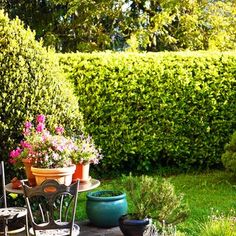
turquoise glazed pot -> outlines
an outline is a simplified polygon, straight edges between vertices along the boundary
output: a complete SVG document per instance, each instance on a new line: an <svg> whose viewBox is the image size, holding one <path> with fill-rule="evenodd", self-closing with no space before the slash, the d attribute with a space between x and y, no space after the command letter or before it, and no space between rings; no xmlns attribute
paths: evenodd
<svg viewBox="0 0 236 236"><path fill-rule="evenodd" d="M118 226L119 224L119 219L122 215L127 214L127 205L126 194L118 191L107 190L103 190L101 191L97 191L88 193L87 195L86 210L88 218L92 224L93 224L98 227L102 227L106 228Z"/></svg>

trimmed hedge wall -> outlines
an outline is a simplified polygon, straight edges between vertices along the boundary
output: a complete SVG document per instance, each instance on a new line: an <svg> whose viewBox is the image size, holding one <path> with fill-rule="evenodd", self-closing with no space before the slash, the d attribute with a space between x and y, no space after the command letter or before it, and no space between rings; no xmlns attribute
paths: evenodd
<svg viewBox="0 0 236 236"><path fill-rule="evenodd" d="M35 119L36 114L45 114L47 118L47 128L54 129L57 124L61 124L65 126L66 130L74 131L80 134L83 129L83 121L81 113L79 111L77 99L74 95L72 85L62 78L57 56L54 52L50 51L42 47L42 43L35 41L35 34L28 29L24 29L24 25L17 19L11 21L1 10L0 13L0 103L0 150L1 160L7 160L10 152L22 138L23 123L28 119ZM12 175L17 175L17 173L11 172Z"/></svg>
<svg viewBox="0 0 236 236"><path fill-rule="evenodd" d="M66 54L60 56L60 61L65 73L75 85L75 91L78 97L81 110L84 114L86 129L92 135L96 142L102 148L104 156L101 167L107 167L131 169L146 169L155 168L160 165L176 165L184 169L213 167L220 164L220 158L225 144L236 127L236 52L227 53L207 52L183 52L181 53L151 53L145 54L121 53Z"/></svg>

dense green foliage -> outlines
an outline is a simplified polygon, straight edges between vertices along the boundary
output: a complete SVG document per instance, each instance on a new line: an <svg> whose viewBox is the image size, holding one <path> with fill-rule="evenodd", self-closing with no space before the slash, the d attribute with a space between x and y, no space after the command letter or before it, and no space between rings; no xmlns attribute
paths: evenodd
<svg viewBox="0 0 236 236"><path fill-rule="evenodd" d="M236 131L235 131L232 136L230 142L225 145L225 151L222 156L222 161L224 165L226 168L227 169L233 171L236 175Z"/></svg>
<svg viewBox="0 0 236 236"><path fill-rule="evenodd" d="M190 167L205 168L219 164L224 145L236 127L236 57L235 53L164 53L134 54L112 53L70 54L61 56L61 63L72 82L74 83L81 110L84 114L87 131L92 135L96 142L103 150L104 158L99 167L108 167L128 169L151 169L163 164L175 164L186 169Z"/></svg>
<svg viewBox="0 0 236 236"><path fill-rule="evenodd" d="M33 29L36 30L37 37L43 37L46 45L54 45L57 50L67 52L79 50L79 51L88 52L96 50L139 50L146 51L183 50L187 49L192 50L206 50L211 49L228 50L236 48L236 37L234 32L236 31L236 4L235 0L200 0L119 0L102 0L98 1L86 0L2 0L1 7L5 9L13 18L17 16Z"/></svg>
<svg viewBox="0 0 236 236"><path fill-rule="evenodd" d="M68 130L77 132L79 134L83 128L82 116L79 111L77 102L70 84L63 79L61 75L57 59L54 53L43 48L41 43L35 41L35 35L29 30L25 30L22 23L17 19L12 21L0 10L0 89L1 93L0 98L0 146L1 158L6 160L9 154L9 150L15 148L15 144L19 142L22 137L23 123L28 119L32 121L37 114L45 114L47 118L47 127L52 130L57 125L61 124Z"/></svg>

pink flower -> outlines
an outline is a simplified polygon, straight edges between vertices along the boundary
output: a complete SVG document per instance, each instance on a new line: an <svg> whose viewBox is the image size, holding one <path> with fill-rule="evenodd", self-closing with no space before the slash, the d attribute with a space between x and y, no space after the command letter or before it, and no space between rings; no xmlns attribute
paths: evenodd
<svg viewBox="0 0 236 236"><path fill-rule="evenodd" d="M39 123L36 128L36 130L39 134L40 133L44 130L45 126L43 123Z"/></svg>
<svg viewBox="0 0 236 236"><path fill-rule="evenodd" d="M23 148L25 148L30 149L31 147L30 143L29 143L25 141L21 141L20 144L22 147Z"/></svg>
<svg viewBox="0 0 236 236"><path fill-rule="evenodd" d="M24 125L25 129L30 129L32 127L32 123L28 121L26 121Z"/></svg>
<svg viewBox="0 0 236 236"><path fill-rule="evenodd" d="M39 123L44 123L45 121L45 116L41 114L37 116L36 121Z"/></svg>
<svg viewBox="0 0 236 236"><path fill-rule="evenodd" d="M49 139L51 135L50 136L50 132L46 130L46 131L43 132L42 138L42 142L44 142Z"/></svg>
<svg viewBox="0 0 236 236"><path fill-rule="evenodd" d="M64 132L64 128L61 126L59 126L55 128L56 133L58 134L62 134Z"/></svg>
<svg viewBox="0 0 236 236"><path fill-rule="evenodd" d="M10 157L13 158L15 158L19 156L22 150L18 147L16 150L12 150L10 153Z"/></svg>
<svg viewBox="0 0 236 236"><path fill-rule="evenodd" d="M29 136L30 134L30 130L27 128L26 127L23 131L23 135L25 136Z"/></svg>

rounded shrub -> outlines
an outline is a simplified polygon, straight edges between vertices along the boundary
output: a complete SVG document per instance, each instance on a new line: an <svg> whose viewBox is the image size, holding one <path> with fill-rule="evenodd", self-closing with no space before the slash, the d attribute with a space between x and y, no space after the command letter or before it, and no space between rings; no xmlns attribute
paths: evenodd
<svg viewBox="0 0 236 236"><path fill-rule="evenodd" d="M232 171L236 174L236 130L233 134L229 143L225 145L225 151L222 156L222 161L225 168Z"/></svg>
<svg viewBox="0 0 236 236"><path fill-rule="evenodd" d="M7 160L9 151L21 138L23 123L28 119L32 119L36 114L45 114L48 122L47 126L49 129L54 129L56 125L62 125L71 132L81 133L83 129L83 122L81 113L79 112L77 99L73 94L73 90L70 83L63 79L59 66L56 54L51 50L42 47L42 42L35 41L35 34L29 29L25 29L23 24L18 18L11 20L5 15L3 11L0 11L0 79L0 89L1 93L0 98L0 152L3 159Z"/></svg>

